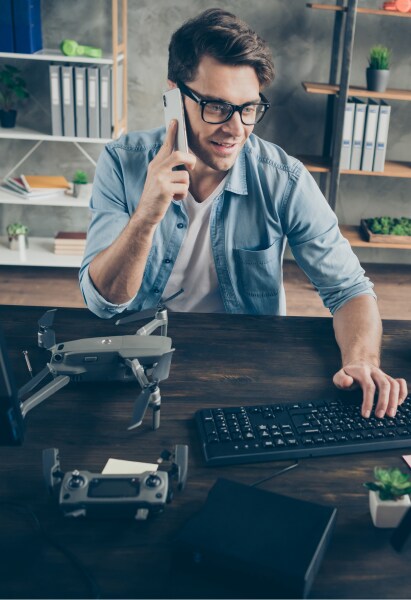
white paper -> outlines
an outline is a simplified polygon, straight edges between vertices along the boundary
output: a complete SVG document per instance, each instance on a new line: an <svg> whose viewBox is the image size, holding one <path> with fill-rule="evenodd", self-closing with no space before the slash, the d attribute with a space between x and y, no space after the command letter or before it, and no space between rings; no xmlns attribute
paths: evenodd
<svg viewBox="0 0 411 600"><path fill-rule="evenodd" d="M135 475L143 473L147 471L157 471L158 467L158 464L145 463L132 461L109 458L102 472L104 474L120 474Z"/></svg>

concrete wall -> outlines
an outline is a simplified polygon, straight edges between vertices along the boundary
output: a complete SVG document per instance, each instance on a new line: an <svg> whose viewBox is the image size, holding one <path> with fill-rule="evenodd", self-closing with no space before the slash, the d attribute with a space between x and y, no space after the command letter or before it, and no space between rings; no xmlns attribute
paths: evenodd
<svg viewBox="0 0 411 600"><path fill-rule="evenodd" d="M233 12L245 20L267 40L273 52L277 74L275 81L266 92L273 106L256 133L282 146L289 154L317 154L321 153L326 97L306 94L302 89L301 80L327 82L332 38L333 13L307 9L303 0L231 0L129 0L128 22L129 88L129 129L151 128L162 123L161 91L166 87L167 48L171 34L185 20L212 6L220 6ZM111 2L107 0L42 0L44 47L57 47L63 38L70 38L111 51ZM411 180L375 177L343 176L336 210L341 223L357 224L361 218L386 214L411 217ZM390 87L411 89L411 63L409 59L411 20L358 14L352 84L364 85L368 51L372 44L380 43L389 46L393 53ZM26 61L14 61L22 69L33 97L19 117L20 124L29 126L34 123L45 132L50 132L48 71L47 64ZM84 168L92 177L94 169L71 143L45 143L24 165L24 171L34 173L64 173L69 179L77 168ZM24 213L24 221L29 223L33 235L50 235L57 229L86 228L88 216L86 209L44 208L35 207ZM388 157L395 160L411 160L411 105L406 102L392 102L393 107L390 127ZM6 173L31 146L31 141L0 140L0 174ZM356 250L362 261L410 263L411 256L408 251ZM8 222L22 217L22 208L2 205L0 209L1 231ZM98 145L85 145L87 150L96 159L102 148ZM376 7L380 2L362 0L362 6Z"/></svg>

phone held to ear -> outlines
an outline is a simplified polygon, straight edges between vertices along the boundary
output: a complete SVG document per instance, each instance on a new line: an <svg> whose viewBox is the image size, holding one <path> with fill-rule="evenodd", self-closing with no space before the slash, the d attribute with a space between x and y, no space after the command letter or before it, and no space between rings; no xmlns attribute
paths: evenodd
<svg viewBox="0 0 411 600"><path fill-rule="evenodd" d="M163 93L163 101L165 121L167 131L171 120L177 120L178 126L176 140L174 149L188 153L188 145L186 131L184 112L184 108L180 90L178 88L174 88ZM179 165L177 169L185 169L184 165Z"/></svg>

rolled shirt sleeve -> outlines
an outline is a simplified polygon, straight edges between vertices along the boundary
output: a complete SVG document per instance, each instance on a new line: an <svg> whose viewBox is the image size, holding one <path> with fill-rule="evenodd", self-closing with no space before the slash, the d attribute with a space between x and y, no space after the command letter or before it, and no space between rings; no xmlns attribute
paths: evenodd
<svg viewBox="0 0 411 600"><path fill-rule="evenodd" d="M282 208L285 230L291 250L298 264L306 274L318 292L324 304L333 314L349 300L357 296L367 294L376 298L371 280L367 277L349 243L340 232L336 215L330 207L310 174L301 163L297 163L297 167L290 181L289 193L285 196Z"/></svg>
<svg viewBox="0 0 411 600"><path fill-rule="evenodd" d="M123 311L132 303L133 299L123 304L112 304L100 295L89 276L89 266L94 257L114 242L129 222L130 216L125 196L124 187L121 168L114 149L107 146L99 157L94 180L92 195L90 203L91 219L88 230L86 248L79 274L80 287L87 307L99 317L108 318Z"/></svg>

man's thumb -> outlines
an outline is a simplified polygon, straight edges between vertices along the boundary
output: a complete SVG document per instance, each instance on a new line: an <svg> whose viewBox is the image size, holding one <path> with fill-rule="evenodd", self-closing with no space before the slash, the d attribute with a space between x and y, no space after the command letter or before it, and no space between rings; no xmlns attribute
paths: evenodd
<svg viewBox="0 0 411 600"><path fill-rule="evenodd" d="M341 369L334 375L333 380L333 382L335 386L341 389L347 389L351 387L354 383L354 379L343 370L345 369Z"/></svg>

